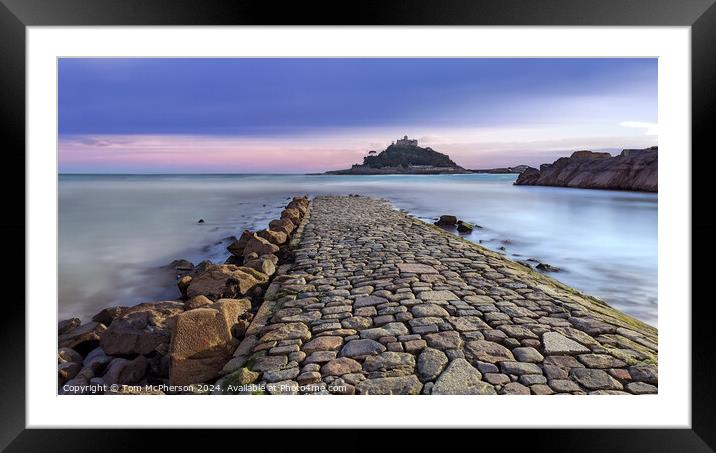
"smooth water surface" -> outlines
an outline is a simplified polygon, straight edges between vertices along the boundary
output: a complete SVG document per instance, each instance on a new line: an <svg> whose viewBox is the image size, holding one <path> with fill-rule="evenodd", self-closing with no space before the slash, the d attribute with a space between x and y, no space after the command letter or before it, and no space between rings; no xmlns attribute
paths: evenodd
<svg viewBox="0 0 716 453"><path fill-rule="evenodd" d="M601 298L620 310L656 326L657 314L657 194L544 187L513 186L516 175L471 174L467 175L391 175L369 176L306 175L60 175L59 184L59 319L78 316L85 320L105 306L178 298L174 273L160 267L182 257L196 263L206 258L221 263L229 255L225 248L231 235L239 236L243 229L262 229L278 214L293 195L345 194L354 193L382 197L419 218L430 221L444 213L483 226L466 237L516 260L534 259L563 269L550 275L582 291Z"/></svg>

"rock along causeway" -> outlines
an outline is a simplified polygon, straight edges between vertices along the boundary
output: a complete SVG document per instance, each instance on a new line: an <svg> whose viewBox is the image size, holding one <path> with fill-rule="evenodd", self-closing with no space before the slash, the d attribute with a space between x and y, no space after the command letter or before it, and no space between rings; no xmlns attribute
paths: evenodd
<svg viewBox="0 0 716 453"><path fill-rule="evenodd" d="M281 269L266 292L264 300L233 357L222 370L221 384L266 384L270 393L337 394L644 394L657 393L657 330L561 283L452 234L393 209L387 201L359 196L321 196L312 200L300 233L294 237L295 261Z"/></svg>

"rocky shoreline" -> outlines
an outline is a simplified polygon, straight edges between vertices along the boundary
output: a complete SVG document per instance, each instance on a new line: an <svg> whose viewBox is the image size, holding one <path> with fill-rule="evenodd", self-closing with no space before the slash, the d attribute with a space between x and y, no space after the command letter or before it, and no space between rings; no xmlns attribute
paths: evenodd
<svg viewBox="0 0 716 453"><path fill-rule="evenodd" d="M231 255L223 265L204 261L196 266L186 260L177 260L171 264L178 274L178 285L182 295L180 300L143 303L132 307L118 306L105 308L84 325L75 317L58 323L58 394L168 393L197 393L197 385L215 380L245 335L275 276L285 272L293 258L294 239L299 236L308 215L308 197L294 197L282 212L281 217L270 222L268 228L254 233L247 230L227 248Z"/></svg>
<svg viewBox="0 0 716 453"><path fill-rule="evenodd" d="M444 215L433 226L392 208L387 201L359 196L320 196L310 202L306 197L294 198L279 219L272 221L267 230L244 233L228 247L232 255L223 266L205 262L195 267L183 262L179 282L182 300L104 309L89 323L80 326L77 319L62 321L59 326L59 393L128 394L641 394L657 393L658 333L655 329L561 283L445 230L446 225L457 228L459 219Z"/></svg>
<svg viewBox="0 0 716 453"><path fill-rule="evenodd" d="M590 151L576 151L568 158L560 158L553 163L540 165L540 170L530 167L521 172L514 185L523 185L551 186L596 189L640 191L647 192L658 192L658 146L644 149L624 149L619 156L612 156L608 153L598 153Z"/></svg>

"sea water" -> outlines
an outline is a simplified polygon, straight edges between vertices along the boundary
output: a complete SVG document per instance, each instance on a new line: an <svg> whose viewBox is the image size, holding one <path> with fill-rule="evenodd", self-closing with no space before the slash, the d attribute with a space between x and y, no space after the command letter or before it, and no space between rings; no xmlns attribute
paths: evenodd
<svg viewBox="0 0 716 453"><path fill-rule="evenodd" d="M483 227L464 237L516 260L547 263L561 270L549 275L581 291L600 298L619 309L655 326L657 319L657 194L544 187L514 186L515 175L470 174L466 175L387 175L365 176L316 175L59 175L59 319L76 316L86 320L102 308L113 305L131 305L149 301L173 299L179 296L174 271L162 267L177 259L188 259L195 264L206 259L220 263L228 257L225 246L245 229L261 229L277 216L294 195L357 194L381 197L421 219L431 222L446 213Z"/></svg>

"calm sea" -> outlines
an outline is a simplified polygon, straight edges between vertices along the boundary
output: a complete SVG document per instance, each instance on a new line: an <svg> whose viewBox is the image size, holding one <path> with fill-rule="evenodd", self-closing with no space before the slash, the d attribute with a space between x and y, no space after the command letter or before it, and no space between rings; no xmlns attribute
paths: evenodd
<svg viewBox="0 0 716 453"><path fill-rule="evenodd" d="M304 175L60 175L59 184L59 319L78 316L86 320L103 307L120 304L126 305L178 297L173 273L160 267L182 257L196 263L205 259L223 263L228 236L240 234L243 229L260 229L279 214L288 199L294 195L345 194L354 193L382 197L419 218L432 221L441 214L451 214L484 227L474 231L468 238L496 251L505 246L503 253L515 260L535 259L563 269L551 276L586 293L602 298L615 307L655 326L657 318L657 194L541 187L512 186L516 175L460 175L316 176Z"/></svg>

